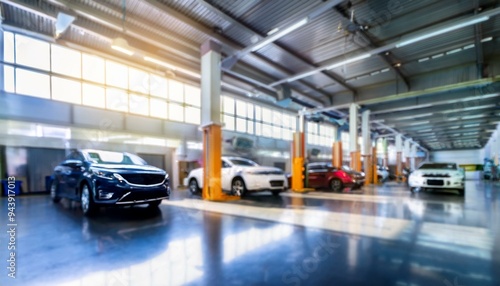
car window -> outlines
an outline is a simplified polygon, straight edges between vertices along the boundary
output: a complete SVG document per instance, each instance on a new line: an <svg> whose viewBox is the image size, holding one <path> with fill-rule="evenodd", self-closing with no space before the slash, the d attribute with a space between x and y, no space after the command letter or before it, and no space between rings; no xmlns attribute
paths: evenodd
<svg viewBox="0 0 500 286"><path fill-rule="evenodd" d="M237 166L258 166L258 164L250 160L241 158L232 158L228 160L234 165Z"/></svg>
<svg viewBox="0 0 500 286"><path fill-rule="evenodd" d="M222 161L222 168L230 168L231 166L223 160Z"/></svg>
<svg viewBox="0 0 500 286"><path fill-rule="evenodd" d="M67 158L66 156L66 160L77 160L84 161L84 158L82 154L81 153L81 152L73 150L70 154L68 154Z"/></svg>
<svg viewBox="0 0 500 286"><path fill-rule="evenodd" d="M426 163L419 167L421 168L418 169L438 169L451 170L455 170L457 169L457 165L454 163Z"/></svg>
<svg viewBox="0 0 500 286"><path fill-rule="evenodd" d="M114 152L104 151L92 151L87 153L93 163L104 164L115 164L138 165L147 165L146 161L139 157L135 155L127 153Z"/></svg>

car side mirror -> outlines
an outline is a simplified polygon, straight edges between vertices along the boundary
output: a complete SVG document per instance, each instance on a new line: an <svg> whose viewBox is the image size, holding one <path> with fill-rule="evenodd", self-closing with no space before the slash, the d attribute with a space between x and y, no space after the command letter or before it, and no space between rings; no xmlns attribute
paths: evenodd
<svg viewBox="0 0 500 286"><path fill-rule="evenodd" d="M71 168L78 168L83 166L83 162L80 160L68 160L64 162L63 165Z"/></svg>

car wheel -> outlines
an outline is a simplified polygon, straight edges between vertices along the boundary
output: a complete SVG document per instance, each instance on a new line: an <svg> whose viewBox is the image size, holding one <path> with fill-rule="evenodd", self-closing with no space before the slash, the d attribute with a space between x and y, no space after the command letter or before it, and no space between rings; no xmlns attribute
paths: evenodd
<svg viewBox="0 0 500 286"><path fill-rule="evenodd" d="M149 208L153 209L158 208L162 201L163 200L157 200L152 202L151 201L148 205L148 209Z"/></svg>
<svg viewBox="0 0 500 286"><path fill-rule="evenodd" d="M411 193L415 193L417 188L413 187L411 187L410 190Z"/></svg>
<svg viewBox="0 0 500 286"><path fill-rule="evenodd" d="M56 180L53 180L51 184L50 191L51 198L54 203L58 203L61 199L61 198L58 193L58 184Z"/></svg>
<svg viewBox="0 0 500 286"><path fill-rule="evenodd" d="M275 196L280 196L278 195L282 192L280 191L274 190L273 192L272 190L272 195Z"/></svg>
<svg viewBox="0 0 500 286"><path fill-rule="evenodd" d="M335 192L340 192L342 190L343 186L342 181L338 179L332 179L330 182L330 190L334 191Z"/></svg>
<svg viewBox="0 0 500 286"><path fill-rule="evenodd" d="M200 189L196 180L197 179L191 179L189 182L189 189L192 194L195 194L199 192L200 190Z"/></svg>
<svg viewBox="0 0 500 286"><path fill-rule="evenodd" d="M85 216L90 216L94 214L97 208L94 202L92 197L91 192L87 184L82 185L81 196L81 207L82 211Z"/></svg>
<svg viewBox="0 0 500 286"><path fill-rule="evenodd" d="M237 178L233 179L231 187L231 193L234 195L243 197L246 193L246 188L244 182L241 178Z"/></svg>

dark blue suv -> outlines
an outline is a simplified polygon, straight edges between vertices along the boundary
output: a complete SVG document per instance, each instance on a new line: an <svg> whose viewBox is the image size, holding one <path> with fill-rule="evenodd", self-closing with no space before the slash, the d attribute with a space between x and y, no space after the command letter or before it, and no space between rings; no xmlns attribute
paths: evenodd
<svg viewBox="0 0 500 286"><path fill-rule="evenodd" d="M53 180L50 190L52 200L57 203L61 198L65 198L81 202L81 207L84 214L89 215L93 214L99 206L129 205L140 204L149 204L149 207L156 208L161 204L162 199L168 199L170 194L169 176L164 170L148 165L144 160L137 156L129 153L114 152L95 150L73 150L62 163L54 169Z"/></svg>

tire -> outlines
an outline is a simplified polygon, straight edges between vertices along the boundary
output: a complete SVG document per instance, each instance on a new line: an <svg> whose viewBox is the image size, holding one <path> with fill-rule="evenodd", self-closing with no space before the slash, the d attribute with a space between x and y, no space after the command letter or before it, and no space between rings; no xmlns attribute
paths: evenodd
<svg viewBox="0 0 500 286"><path fill-rule="evenodd" d="M61 198L58 193L58 184L56 180L53 180L51 184L50 191L51 198L54 203L58 203L61 199Z"/></svg>
<svg viewBox="0 0 500 286"><path fill-rule="evenodd" d="M334 192L340 192L343 188L343 184L341 180L335 178L330 181L329 186L330 190Z"/></svg>
<svg viewBox="0 0 500 286"><path fill-rule="evenodd" d="M272 190L272 195L276 197L278 197L281 192L281 191L274 190L273 192Z"/></svg>
<svg viewBox="0 0 500 286"><path fill-rule="evenodd" d="M415 187L411 187L410 190L411 193L415 193L416 192L416 188Z"/></svg>
<svg viewBox="0 0 500 286"><path fill-rule="evenodd" d="M246 194L247 191L245 185L244 181L240 178L234 178L231 185L231 193L234 195L242 197Z"/></svg>
<svg viewBox="0 0 500 286"><path fill-rule="evenodd" d="M85 182L82 187L80 194L81 201L81 207L82 211L85 216L91 216L96 213L97 207L94 202L93 197L88 185Z"/></svg>
<svg viewBox="0 0 500 286"><path fill-rule="evenodd" d="M200 192L200 189L196 179L195 180L194 178L189 181L189 189L192 194L195 194Z"/></svg>
<svg viewBox="0 0 500 286"><path fill-rule="evenodd" d="M153 209L154 209L158 208L162 201L163 200L157 200L152 202L151 201L148 205L148 208Z"/></svg>

